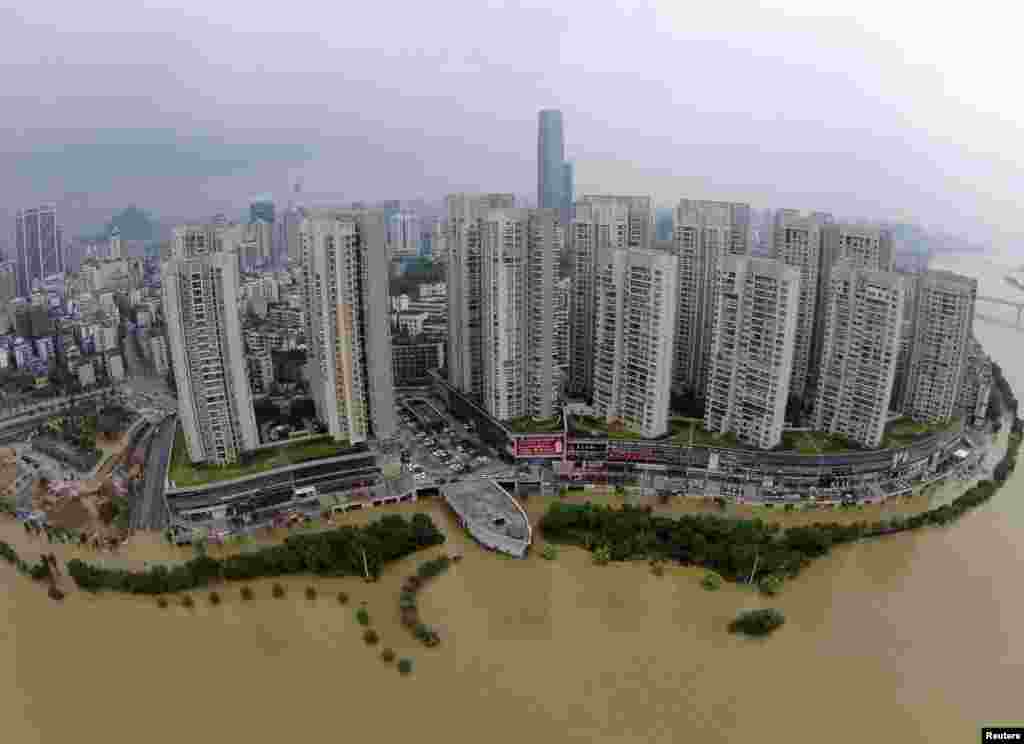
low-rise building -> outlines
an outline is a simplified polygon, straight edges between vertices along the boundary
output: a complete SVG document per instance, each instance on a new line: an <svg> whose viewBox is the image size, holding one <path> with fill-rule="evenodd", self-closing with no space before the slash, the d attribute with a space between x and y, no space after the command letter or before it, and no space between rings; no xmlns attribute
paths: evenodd
<svg viewBox="0 0 1024 744"><path fill-rule="evenodd" d="M166 375L170 366L170 362L168 352L167 341L162 332L154 332L149 337L149 341L152 359L155 370L159 375Z"/></svg>
<svg viewBox="0 0 1024 744"><path fill-rule="evenodd" d="M422 334L424 330L424 325L428 317L426 313L397 313L393 315L393 325L397 327L402 332L411 336L418 336Z"/></svg>
<svg viewBox="0 0 1024 744"><path fill-rule="evenodd" d="M440 337L411 337L404 335L395 335L392 340L392 361L395 386L411 386L425 384L429 379L429 370L443 368L445 363L445 341Z"/></svg>
<svg viewBox="0 0 1024 744"><path fill-rule="evenodd" d="M961 381L958 407L965 422L970 425L978 425L984 422L987 410L993 382L992 360L984 351L980 343L972 335L967 346L967 356Z"/></svg>

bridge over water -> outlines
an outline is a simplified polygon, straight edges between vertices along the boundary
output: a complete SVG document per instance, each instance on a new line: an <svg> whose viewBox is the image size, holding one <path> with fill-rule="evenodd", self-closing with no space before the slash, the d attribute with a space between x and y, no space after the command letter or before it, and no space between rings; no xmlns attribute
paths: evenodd
<svg viewBox="0 0 1024 744"><path fill-rule="evenodd" d="M1009 307L1015 309L1017 314L1014 327L1018 329L1022 329L1022 316L1024 316L1024 301L1019 301L1009 300L987 296L979 295L976 298L976 304L986 304L1004 307ZM983 319L995 322L1001 322L1009 324L1009 321L1002 321L998 319L981 316Z"/></svg>

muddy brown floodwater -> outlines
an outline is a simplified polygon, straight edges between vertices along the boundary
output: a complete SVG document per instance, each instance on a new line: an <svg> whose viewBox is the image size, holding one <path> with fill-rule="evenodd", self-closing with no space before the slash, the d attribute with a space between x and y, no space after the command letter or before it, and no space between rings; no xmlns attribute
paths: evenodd
<svg viewBox="0 0 1024 744"><path fill-rule="evenodd" d="M1024 471L1019 471L993 501L947 529L930 529L846 547L815 563L770 604L784 610L789 622L768 641L729 636L725 625L741 609L767 605L770 601L731 585L713 594L699 588L700 571L672 568L657 579L642 565L594 566L582 550L562 549L556 561L505 559L475 548L436 504L421 504L449 534L448 550L463 550L466 558L421 593L421 615L441 633L441 646L421 648L398 624L397 595L401 578L434 550L391 567L377 585L350 579L289 578L286 599L271 599L269 582L255 582L256 599L242 603L236 585L223 589L224 603L212 608L198 592L196 609L158 609L151 599L72 592L60 606L5 564L0 567L4 598L0 615L0 710L5 743L90 741L127 742L338 740L472 742L767 742L976 741L982 724L1024 722L1021 682L1024 677ZM1024 391L1024 333L979 322L977 332L1019 391ZM129 563L178 557L183 553L141 538L117 560ZM353 611L364 600L383 641L375 650L364 645ZM27 539L17 526L4 521L0 535L33 560L48 545ZM983 292L1005 294L998 266L962 263L982 278ZM408 679L377 658L384 644L415 661ZM318 586L320 598L307 602L302 592L309 583ZM353 598L343 609L333 596L343 589Z"/></svg>

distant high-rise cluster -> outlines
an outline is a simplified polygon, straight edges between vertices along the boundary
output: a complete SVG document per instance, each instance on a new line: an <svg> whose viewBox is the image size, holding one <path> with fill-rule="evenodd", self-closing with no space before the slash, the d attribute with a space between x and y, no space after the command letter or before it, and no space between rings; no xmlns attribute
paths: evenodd
<svg viewBox="0 0 1024 744"><path fill-rule="evenodd" d="M395 430L394 380L423 382L438 365L452 388L497 420L548 419L561 413L567 401L628 438L659 438L680 432L672 412L684 412L698 436L770 450L780 445L787 429L813 430L868 447L881 446L890 419L900 414L933 424L961 415L972 424L985 418L993 372L991 362L972 335L976 282L950 273L896 271L892 233L880 225L839 221L823 212L754 210L747 203L682 198L672 207L656 207L649 195L575 194L574 165L566 160L562 112L544 109L538 117L537 207L523 207L512 193L460 193L447 196L443 209L396 200L336 209L307 209L293 203L276 215L272 201L254 202L244 226L221 220L176 228L163 274L170 362L179 381L184 426L192 458L229 463L257 442L250 395L297 383L300 374L271 358L271 351L308 349L302 380L308 384L318 419L335 439L356 442L391 437ZM50 210L30 210L19 215L19 282L40 280L55 263L56 216ZM389 298L389 272L436 271L422 256L444 264L444 275L420 280L418 298L406 289ZM238 330L239 305L245 302L245 332ZM272 272L288 258L291 275ZM545 421L545 431L558 431L559 421Z"/></svg>
<svg viewBox="0 0 1024 744"><path fill-rule="evenodd" d="M458 195L450 197L444 231L449 265L449 332L448 380L498 419L548 415L560 396L585 400L599 418L648 438L666 433L674 395L686 410L699 407L707 430L765 449L779 445L785 425L815 429L868 446L879 446L892 411L931 423L962 414L973 422L983 416L991 383L991 363L970 337L975 289L973 281L937 272L895 273L892 234L878 225L839 222L824 212L756 212L746 203L683 199L672 210L656 210L647 196L586 195L574 202L570 216L552 225L541 252L532 242L538 214L513 208L511 195ZM564 210L571 168L564 161L563 122L560 111L540 111L538 145L538 203L542 210ZM547 258L564 240L572 277L561 277ZM559 324L567 325L568 358L559 354ZM570 291L568 307L548 299ZM545 333L555 328L554 353Z"/></svg>

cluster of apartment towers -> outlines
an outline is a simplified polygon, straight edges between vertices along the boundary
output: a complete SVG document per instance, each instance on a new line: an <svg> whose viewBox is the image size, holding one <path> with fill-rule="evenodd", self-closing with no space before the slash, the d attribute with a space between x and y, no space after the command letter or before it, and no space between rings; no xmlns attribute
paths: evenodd
<svg viewBox="0 0 1024 744"><path fill-rule="evenodd" d="M827 214L777 211L771 238L772 257L751 257L750 206L745 204L683 199L674 210L671 244L654 247L654 213L649 197L587 196L575 203L570 225L560 230L557 211L515 209L511 195L449 196L448 228L450 324L448 382L475 398L497 419L558 414L561 392L589 400L596 415L648 439L668 433L671 393L685 394L703 405L705 429L766 450L780 443L788 409L806 427L841 435L864 446L879 446L891 408L921 422L942 422L963 410L970 416L983 415L988 393L983 366L989 364L971 334L977 281L945 272L895 273L891 235L879 226L837 223ZM559 369L554 299L563 235L568 237L572 266L568 364Z"/></svg>
<svg viewBox="0 0 1024 744"><path fill-rule="evenodd" d="M512 194L460 194L448 196L443 248L448 264L449 326L447 380L499 420L558 415L566 398L587 399L597 417L651 439L668 433L672 392L690 396L703 406L705 428L763 449L779 445L788 409L805 426L878 447L891 409L924 423L983 414L988 395L989 362L971 335L977 281L947 272L893 272L893 245L888 231L872 225L835 223L828 215L779 210L774 219L771 258L751 256L750 206L745 204L683 199L674 210L671 244L654 247L654 211L649 197L585 196L573 205L571 222L563 226L561 210L518 208ZM389 263L383 214L373 210L304 210L297 237L307 328L307 374L319 417L334 437L355 442L393 436L396 430L388 304ZM227 463L258 444L238 311L238 263L216 224L178 227L163 273L164 303L183 428L192 461ZM560 277L560 260L567 238L573 276Z"/></svg>

